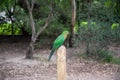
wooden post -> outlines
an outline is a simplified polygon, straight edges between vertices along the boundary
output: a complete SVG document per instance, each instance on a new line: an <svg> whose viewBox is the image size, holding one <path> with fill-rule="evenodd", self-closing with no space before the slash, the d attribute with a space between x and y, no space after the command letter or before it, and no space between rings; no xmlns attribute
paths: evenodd
<svg viewBox="0 0 120 80"><path fill-rule="evenodd" d="M66 50L65 46L62 45L59 49L58 47L57 54L57 80L66 80Z"/></svg>

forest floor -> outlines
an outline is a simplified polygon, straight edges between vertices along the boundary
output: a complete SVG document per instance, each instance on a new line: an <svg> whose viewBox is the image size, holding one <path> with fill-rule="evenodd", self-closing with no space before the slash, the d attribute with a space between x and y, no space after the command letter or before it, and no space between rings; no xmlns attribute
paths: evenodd
<svg viewBox="0 0 120 80"><path fill-rule="evenodd" d="M47 59L50 51L48 47L42 46L39 48L35 50L34 59L30 60L29 59L25 59L25 54L27 47L29 43L27 42L18 42L14 43L6 42L2 42L4 43L0 43L0 80L56 80L57 75L56 66L56 55L55 53L51 60L51 61L48 62ZM67 49L67 80L120 80L120 65L107 63L99 63L95 61L91 60L86 60L78 57L78 53L82 52L84 51L84 47L81 46L79 49L75 48ZM113 46L109 49L114 51L119 58L120 55L120 46Z"/></svg>

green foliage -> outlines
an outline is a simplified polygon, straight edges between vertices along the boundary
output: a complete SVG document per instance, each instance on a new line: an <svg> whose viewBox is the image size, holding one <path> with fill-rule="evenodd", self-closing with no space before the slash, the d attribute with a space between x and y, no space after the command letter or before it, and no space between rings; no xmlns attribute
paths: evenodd
<svg viewBox="0 0 120 80"><path fill-rule="evenodd" d="M45 33L48 35L53 35L57 36L59 34L63 31L65 30L69 30L69 27L67 27L61 23L56 20L52 21L48 28L45 30Z"/></svg>
<svg viewBox="0 0 120 80"><path fill-rule="evenodd" d="M113 55L108 51L100 51L98 56L99 56L97 60L101 62L106 62L116 64L120 64L120 58L118 58Z"/></svg>
<svg viewBox="0 0 120 80"><path fill-rule="evenodd" d="M6 23L4 24L0 24L0 35L12 35L12 31L11 24L10 23ZM21 31L19 27L16 26L18 25L14 26L14 35L20 35L21 33Z"/></svg>
<svg viewBox="0 0 120 80"><path fill-rule="evenodd" d="M108 62L112 62L113 58L113 54L112 56L109 51L105 50L102 50L98 52L98 60Z"/></svg>
<svg viewBox="0 0 120 80"><path fill-rule="evenodd" d="M116 29L120 26L119 23L113 23L111 27L111 29Z"/></svg>
<svg viewBox="0 0 120 80"><path fill-rule="evenodd" d="M101 63L107 63L105 62L115 64L120 64L120 58L114 56L110 51L106 50L99 50L98 53L91 53L93 54L89 57L84 53L76 55L85 59L89 59L96 60Z"/></svg>
<svg viewBox="0 0 120 80"><path fill-rule="evenodd" d="M108 49L108 45L114 41L114 42L118 40L119 42L120 38L120 20L116 15L114 11L115 7L114 6L112 7L108 5L112 3L110 1L110 3L106 1L102 0L103 1L94 0L93 2L92 0L90 4L85 1L81 2L80 7L79 9L78 7L77 14L78 12L77 17L78 15L77 22L78 20L76 28L78 27L77 36L76 42L78 42L78 43L75 44L77 44L79 43L79 41L85 42L86 48L86 52L85 52L88 58L89 57L95 59L96 59L108 62L112 62L114 59L114 57L109 53Z"/></svg>
<svg viewBox="0 0 120 80"><path fill-rule="evenodd" d="M88 56L92 56L97 57L97 55L98 55L100 51L105 50L107 49L107 45L110 44L108 42L110 41L107 41L107 36L106 31L103 26L102 28L99 23L95 22L89 22L91 23L85 22L81 22L78 32L79 36L78 36L80 41L84 41L86 44L86 53Z"/></svg>
<svg viewBox="0 0 120 80"><path fill-rule="evenodd" d="M120 58L113 57L111 63L120 64Z"/></svg>
<svg viewBox="0 0 120 80"><path fill-rule="evenodd" d="M113 23L111 27L111 33L112 41L117 42L119 43L120 39L120 27L119 23Z"/></svg>
<svg viewBox="0 0 120 80"><path fill-rule="evenodd" d="M64 7L68 5L66 4L69 2L65 1L63 1L55 0L58 2L53 5L56 7L53 7L53 16L50 21L51 22L48 26L50 27L46 28L46 29L43 34L52 35L57 35L63 31L64 30L68 29L68 23L66 17L67 16L66 13L67 15L66 11L70 11ZM37 0L36 1L38 4L40 6L34 9L33 10L33 15L35 23L36 31L37 33L38 31L38 30L44 26L46 19L47 18L50 11L51 1L47 0L46 1L44 0L41 1ZM26 31L30 34L31 34L31 29L29 21L29 17L28 14L23 13L21 14L25 16L20 16L19 19L21 19L23 23L22 25L23 25ZM64 12L64 8L66 9ZM67 5L62 5L65 4ZM43 6L46 5L48 6ZM64 19L65 17L65 21Z"/></svg>
<svg viewBox="0 0 120 80"><path fill-rule="evenodd" d="M55 0L54 6L53 9L53 18L51 20L51 24L49 24L49 26L44 32L45 34L54 35L54 33L56 33L55 35L60 33L64 30L68 29L68 26L70 26L70 19L67 18L70 18L71 14L70 16L71 12L70 14L71 7L70 6L70 1L59 0ZM18 26L16 27L23 28L30 34L31 34L31 27L30 27L28 11L27 11L25 6L18 6L19 2L17 5L16 3L20 1L16 0L1 0L0 3L1 1L0 5L1 4L3 8L0 8L0 11L5 10L7 12L9 11L7 10L12 10L13 6L15 7L14 14L12 16L16 19L15 24L17 23ZM50 0L36 0L35 3L33 11L33 15L35 23L36 29L36 31L37 33L40 27L42 28L44 25L46 18L47 18L50 11L51 2L53 1ZM24 2L23 5L25 4ZM43 5L48 5L46 6ZM7 15L8 17L8 12Z"/></svg>
<svg viewBox="0 0 120 80"><path fill-rule="evenodd" d="M17 3L18 0L1 0L0 3L1 6L5 8L7 8L11 7L16 3Z"/></svg>

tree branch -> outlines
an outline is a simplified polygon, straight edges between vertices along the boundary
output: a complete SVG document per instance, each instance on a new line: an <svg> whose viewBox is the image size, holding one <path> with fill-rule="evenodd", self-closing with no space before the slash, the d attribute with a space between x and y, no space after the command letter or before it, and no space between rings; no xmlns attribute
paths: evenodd
<svg viewBox="0 0 120 80"><path fill-rule="evenodd" d="M52 16L53 11L53 7L54 3L52 3L51 7L50 12L46 20L45 24L42 28L41 30L41 26L39 29L35 37L35 41L39 35L45 30L43 29L46 29L50 21L50 19Z"/></svg>
<svg viewBox="0 0 120 80"><path fill-rule="evenodd" d="M25 0L27 6L28 12L31 8L30 7L30 2L29 4L28 0Z"/></svg>
<svg viewBox="0 0 120 80"><path fill-rule="evenodd" d="M35 42L35 40L34 39L36 34L35 29L35 25L32 13L33 4L35 3L32 3L32 7L30 7L30 2L29 4L28 0L25 0L25 2L26 2L29 13L30 18L30 22L32 29L32 41ZM32 0L32 2L33 2L33 1Z"/></svg>
<svg viewBox="0 0 120 80"><path fill-rule="evenodd" d="M33 10L34 6L34 2L36 1L32 0L31 3L31 10Z"/></svg>

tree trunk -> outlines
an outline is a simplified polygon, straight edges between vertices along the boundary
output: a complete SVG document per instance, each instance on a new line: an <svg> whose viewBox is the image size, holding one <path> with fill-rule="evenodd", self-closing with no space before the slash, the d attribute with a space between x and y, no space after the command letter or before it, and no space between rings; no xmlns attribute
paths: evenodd
<svg viewBox="0 0 120 80"><path fill-rule="evenodd" d="M13 22L12 18L10 18L11 22L11 33L13 37L15 35L14 31L15 33L14 28Z"/></svg>
<svg viewBox="0 0 120 80"><path fill-rule="evenodd" d="M12 38L15 34L14 27L14 19L13 21L14 14L16 7L16 0L15 1L15 2L13 6L14 7L9 7L11 6L7 7L8 16L11 22L11 30Z"/></svg>
<svg viewBox="0 0 120 80"><path fill-rule="evenodd" d="M34 45L38 37L45 29L48 25L48 24L50 21L51 15L52 17L52 12L53 10L52 11L53 4L54 3L52 3L50 12L47 19L46 20L45 24L42 28L41 30L41 26L38 31L37 33L36 31L35 22L34 21L32 12L33 10L34 4L34 0L31 1L31 5L28 0L25 0L26 4L27 4L27 8L29 13L30 21L30 23L32 30L31 42L26 53L26 58L29 59L33 58L34 49Z"/></svg>
<svg viewBox="0 0 120 80"><path fill-rule="evenodd" d="M25 27L21 27L22 35L27 36L30 34L23 28Z"/></svg>
<svg viewBox="0 0 120 80"><path fill-rule="evenodd" d="M12 17L15 10L13 8L13 12L11 9L7 8L8 14L8 16L11 22L11 35L14 36L14 25L13 24L14 22Z"/></svg>
<svg viewBox="0 0 120 80"><path fill-rule="evenodd" d="M90 36L91 38L90 34L91 30L90 29L90 24L91 24L90 20L91 8L91 1L93 0L87 0L88 6L88 13L87 17L88 21L88 33L86 37L88 37L86 44L86 54L89 58L91 54L90 51L90 43L91 41Z"/></svg>
<svg viewBox="0 0 120 80"><path fill-rule="evenodd" d="M26 1L28 12L29 10L30 23L32 30L31 42L26 53L26 58L29 59L33 58L34 45L35 41L34 39L35 33L35 26L33 17L32 12L34 5L33 1L35 0L32 0L31 4L32 2L31 6L28 0L24 0Z"/></svg>
<svg viewBox="0 0 120 80"><path fill-rule="evenodd" d="M75 30L73 29L75 29L74 25L75 27L76 17L76 4L75 0L71 0L72 10L72 18L71 23L71 27L70 31L71 29L71 34L69 40L69 47L73 47L75 39Z"/></svg>
<svg viewBox="0 0 120 80"><path fill-rule="evenodd" d="M76 19L78 24L78 28L80 25L80 19L81 21L80 14L80 1L78 1L80 0L76 1Z"/></svg>
<svg viewBox="0 0 120 80"><path fill-rule="evenodd" d="M74 41L75 36L74 32L74 28L71 24L71 30L70 28L71 34L69 40L69 47L71 47L72 48L74 44L75 39Z"/></svg>
<svg viewBox="0 0 120 80"><path fill-rule="evenodd" d="M34 42L31 42L26 53L26 59L32 59L33 58L34 48Z"/></svg>

